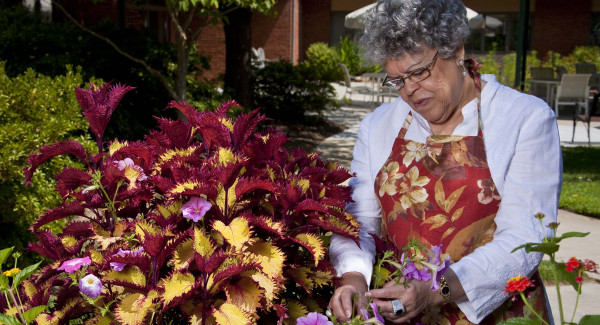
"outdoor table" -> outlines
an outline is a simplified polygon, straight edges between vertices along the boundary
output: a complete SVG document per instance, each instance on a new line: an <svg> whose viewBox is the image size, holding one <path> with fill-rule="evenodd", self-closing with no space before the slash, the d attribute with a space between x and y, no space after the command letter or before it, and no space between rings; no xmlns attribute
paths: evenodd
<svg viewBox="0 0 600 325"><path fill-rule="evenodd" d="M532 85L537 83L538 84L543 84L547 85L546 90L546 95L544 99L548 104L550 107L554 107L554 104L552 98L556 90L556 87L560 84L560 80L558 79L531 79L530 81Z"/></svg>

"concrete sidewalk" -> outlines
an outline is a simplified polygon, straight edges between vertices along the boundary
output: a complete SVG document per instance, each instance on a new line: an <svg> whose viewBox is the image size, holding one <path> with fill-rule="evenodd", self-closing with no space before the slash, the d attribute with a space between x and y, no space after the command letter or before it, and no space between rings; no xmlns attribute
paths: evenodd
<svg viewBox="0 0 600 325"><path fill-rule="evenodd" d="M364 116L374 109L373 105L360 94L353 99L352 106L346 105L335 111L328 113L328 118L332 121L347 126L347 129L326 139L315 150L320 153L323 159L337 159L343 167L349 169L352 156L352 152L360 122ZM580 215L564 210L559 210L558 217L560 224L558 231L559 235L565 232L575 231L582 232L590 232L589 236L582 238L570 238L561 243L561 248L556 255L557 261L566 261L573 256L579 259L590 259L600 264L600 220ZM574 320L576 324L582 316L588 314L600 314L600 276L596 274L590 274L591 278L585 281L582 290ZM575 135L575 141L571 144L571 139L573 128L571 119L561 119L558 121L561 144L565 146L587 145L587 132L582 123L578 123ZM576 300L576 291L569 285L561 285L561 295L565 320L570 322ZM560 324L557 293L555 285L548 285L546 289L553 311L555 322ZM600 145L600 123L592 125L591 133L592 145Z"/></svg>

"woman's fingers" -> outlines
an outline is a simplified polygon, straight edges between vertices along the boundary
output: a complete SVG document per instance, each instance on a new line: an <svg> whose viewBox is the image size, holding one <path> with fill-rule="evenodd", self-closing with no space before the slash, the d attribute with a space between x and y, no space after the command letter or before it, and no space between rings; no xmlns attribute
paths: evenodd
<svg viewBox="0 0 600 325"><path fill-rule="evenodd" d="M330 307L334 316L342 321L349 321L352 315L354 297L358 292L355 287L347 285L337 288L330 302Z"/></svg>

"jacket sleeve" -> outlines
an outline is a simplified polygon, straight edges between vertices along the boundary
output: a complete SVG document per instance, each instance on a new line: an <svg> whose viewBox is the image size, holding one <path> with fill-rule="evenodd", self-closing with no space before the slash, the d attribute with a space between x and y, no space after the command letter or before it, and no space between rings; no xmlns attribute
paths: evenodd
<svg viewBox="0 0 600 325"><path fill-rule="evenodd" d="M488 133L484 127L484 135L494 143L491 148L487 148L488 160L494 161L496 170L493 174L501 197L501 201L495 220L497 228L491 241L455 263L451 267L458 277L466 293L468 300L456 303L471 322L478 323L502 304L508 298L503 292L507 281L512 277L520 275L532 276L542 258L542 253L526 253L523 249L510 253L514 248L529 242L541 242L545 236L553 236L548 227L542 227L540 221L533 216L538 212L545 213L544 225L556 221L558 203L562 180L562 156L556 119L552 110L535 99L520 96L521 104L513 103L521 110L519 118L509 118L506 110L496 114ZM512 105L510 101L503 105Z"/></svg>

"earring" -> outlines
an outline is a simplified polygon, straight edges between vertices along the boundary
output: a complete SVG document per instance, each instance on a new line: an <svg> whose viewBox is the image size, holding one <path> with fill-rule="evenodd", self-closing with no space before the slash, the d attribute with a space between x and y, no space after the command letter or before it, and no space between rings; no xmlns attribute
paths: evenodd
<svg viewBox="0 0 600 325"><path fill-rule="evenodd" d="M466 75L468 74L466 69L464 65L464 61L465 60L461 59L458 61L458 65L462 67L463 68L463 72L462 70L461 75L464 77L468 76Z"/></svg>

